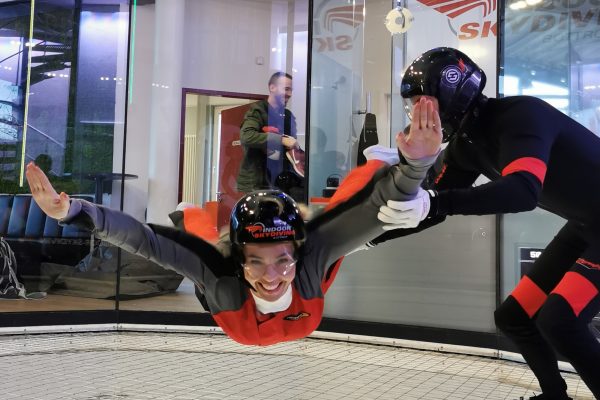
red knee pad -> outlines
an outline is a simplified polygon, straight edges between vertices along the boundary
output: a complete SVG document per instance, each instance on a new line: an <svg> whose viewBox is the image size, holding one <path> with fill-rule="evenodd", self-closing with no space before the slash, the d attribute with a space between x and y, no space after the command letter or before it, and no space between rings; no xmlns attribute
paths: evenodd
<svg viewBox="0 0 600 400"><path fill-rule="evenodd" d="M564 298L573 310L575 315L578 316L581 312L598 293L598 290L593 283L592 283L582 275L576 272L568 271L565 275L552 292L552 293L557 294Z"/></svg>
<svg viewBox="0 0 600 400"><path fill-rule="evenodd" d="M531 319L535 314L545 301L547 297L546 293L534 282L527 276L524 276L512 292L511 295L520 305Z"/></svg>

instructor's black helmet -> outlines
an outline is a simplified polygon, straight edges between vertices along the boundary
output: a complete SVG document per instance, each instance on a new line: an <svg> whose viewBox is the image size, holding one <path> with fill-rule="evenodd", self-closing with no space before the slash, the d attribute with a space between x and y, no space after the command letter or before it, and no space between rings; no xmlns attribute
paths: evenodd
<svg viewBox="0 0 600 400"><path fill-rule="evenodd" d="M240 246L247 243L272 243L284 241L302 242L306 235L304 222L296 203L291 197L279 190L262 190L248 193L236 203L231 213L230 226L230 238L233 245Z"/></svg>
<svg viewBox="0 0 600 400"><path fill-rule="evenodd" d="M425 52L408 67L401 82L401 96L407 100L414 96L425 95L434 97L438 100L440 115L445 141L449 140L459 127L462 120L477 102L483 91L486 81L486 76L483 70L461 51L447 47L440 47ZM408 108L409 116L411 108Z"/></svg>

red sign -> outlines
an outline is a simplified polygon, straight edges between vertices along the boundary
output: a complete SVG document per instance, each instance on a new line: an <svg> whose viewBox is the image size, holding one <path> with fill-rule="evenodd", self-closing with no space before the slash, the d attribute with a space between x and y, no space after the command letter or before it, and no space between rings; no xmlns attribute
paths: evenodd
<svg viewBox="0 0 600 400"><path fill-rule="evenodd" d="M492 0L417 0L421 3L429 7L446 16L451 20L468 13L472 13L475 11L484 18L494 15L497 8L497 0ZM459 40L467 40L479 38L486 38L490 36L497 37L497 21L485 20L483 21L467 22L460 25L456 34Z"/></svg>

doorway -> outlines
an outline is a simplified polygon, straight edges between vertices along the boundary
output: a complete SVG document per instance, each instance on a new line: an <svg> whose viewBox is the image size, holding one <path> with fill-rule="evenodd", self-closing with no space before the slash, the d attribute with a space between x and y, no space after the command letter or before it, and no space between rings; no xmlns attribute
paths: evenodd
<svg viewBox="0 0 600 400"><path fill-rule="evenodd" d="M178 201L204 207L209 202L218 203L219 227L228 223L228 216L232 206L237 200L236 180L241 160L241 146L239 142L239 129L246 111L251 104L259 100L266 99L266 95L242 93L219 92L195 89L184 89L182 97L182 125L180 139L180 157Z"/></svg>

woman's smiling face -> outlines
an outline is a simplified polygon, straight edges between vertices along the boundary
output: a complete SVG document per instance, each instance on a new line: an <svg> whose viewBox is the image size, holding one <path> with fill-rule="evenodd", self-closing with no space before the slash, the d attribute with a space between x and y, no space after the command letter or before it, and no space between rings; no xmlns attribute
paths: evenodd
<svg viewBox="0 0 600 400"><path fill-rule="evenodd" d="M289 286L295 277L296 269L296 261L294 257L294 247L292 242L287 241L275 244L246 244L243 249L245 261L243 265L244 273L245 278L255 290L255 295L267 301L275 301L285 294Z"/></svg>

